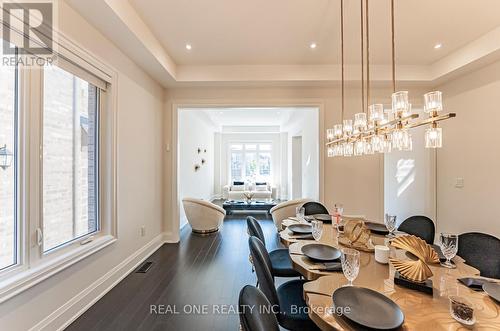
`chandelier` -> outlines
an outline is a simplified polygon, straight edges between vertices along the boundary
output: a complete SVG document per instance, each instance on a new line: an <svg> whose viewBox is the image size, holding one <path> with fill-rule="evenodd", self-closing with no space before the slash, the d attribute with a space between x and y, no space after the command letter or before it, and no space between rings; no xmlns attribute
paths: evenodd
<svg viewBox="0 0 500 331"><path fill-rule="evenodd" d="M424 112L428 114L428 119L418 120L419 114L413 113L411 104L408 97L408 91L396 91L395 40L394 7L394 0L391 0L392 74L392 107L387 109L381 103L368 105L370 101L369 22L369 13L368 0L361 0L361 74L362 112L355 114L354 119L344 119L345 97L344 88L344 0L340 0L340 7L341 55L342 105L341 109L342 123L335 125L326 131L327 141L327 157L368 155L379 153L388 153L393 150L406 151L412 150L412 137L410 129L426 125L430 126L425 130L425 148L442 148L442 128L438 127L438 122L455 117L455 113L440 114L443 110L442 99L442 94L439 90L424 94ZM366 37L366 83L367 91L365 104L365 52L364 41Z"/></svg>

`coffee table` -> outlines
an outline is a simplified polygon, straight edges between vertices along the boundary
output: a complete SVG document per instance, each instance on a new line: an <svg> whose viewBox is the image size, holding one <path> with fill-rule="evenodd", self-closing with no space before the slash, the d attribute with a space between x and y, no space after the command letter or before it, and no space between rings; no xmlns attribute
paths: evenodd
<svg viewBox="0 0 500 331"><path fill-rule="evenodd" d="M225 209L227 214L231 215L233 211L237 210L254 211L265 211L267 215L271 211L269 210L279 203L277 201L270 199L264 199L262 200L253 200L249 202L242 200L228 200L223 203L223 209Z"/></svg>

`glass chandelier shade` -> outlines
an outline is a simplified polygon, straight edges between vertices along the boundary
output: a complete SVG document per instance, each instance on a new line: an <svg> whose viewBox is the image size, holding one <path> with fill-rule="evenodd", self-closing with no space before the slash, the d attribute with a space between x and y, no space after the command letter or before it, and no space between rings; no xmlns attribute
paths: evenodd
<svg viewBox="0 0 500 331"><path fill-rule="evenodd" d="M367 140L364 145L364 154L369 155L375 154L374 153L372 142L371 140Z"/></svg>
<svg viewBox="0 0 500 331"><path fill-rule="evenodd" d="M384 137L380 135L376 135L372 137L371 142L372 148L374 153L383 153L384 149L383 148L383 141Z"/></svg>
<svg viewBox="0 0 500 331"><path fill-rule="evenodd" d="M392 112L397 116L402 116L403 113L407 113L410 106L408 100L408 91L400 91L392 94Z"/></svg>
<svg viewBox="0 0 500 331"><path fill-rule="evenodd" d="M425 94L424 95L424 111L427 113L435 112L439 112L443 110L442 103L442 92L438 91L432 91L434 92L429 92Z"/></svg>
<svg viewBox="0 0 500 331"><path fill-rule="evenodd" d="M327 157L329 157L330 158L335 156L334 149L334 147L333 146L329 146L327 149Z"/></svg>
<svg viewBox="0 0 500 331"><path fill-rule="evenodd" d="M327 129L327 134L326 136L328 141L332 141L334 138L334 129Z"/></svg>
<svg viewBox="0 0 500 331"><path fill-rule="evenodd" d="M412 138L410 133L405 129L399 129L395 131L394 132L392 136L392 148L397 149L401 151L408 151L412 150Z"/></svg>
<svg viewBox="0 0 500 331"><path fill-rule="evenodd" d="M425 130L425 147L428 148L441 148L442 146L442 128L432 127Z"/></svg>
<svg viewBox="0 0 500 331"><path fill-rule="evenodd" d="M343 130L345 134L351 134L353 131L353 123L352 119L345 119L347 120L343 120Z"/></svg>
<svg viewBox="0 0 500 331"><path fill-rule="evenodd" d="M334 149L333 152L334 156L342 156L343 154L343 148L342 144L338 143L339 144L335 144L333 148Z"/></svg>
<svg viewBox="0 0 500 331"><path fill-rule="evenodd" d="M359 130L363 130L366 129L367 125L367 118L366 113L356 113L355 115L354 124L354 128Z"/></svg>
<svg viewBox="0 0 500 331"><path fill-rule="evenodd" d="M345 142L343 146L343 155L349 157L353 155L354 153L354 146L352 142Z"/></svg>
<svg viewBox="0 0 500 331"><path fill-rule="evenodd" d="M369 115L370 121L381 122L383 121L385 117L384 114L384 109L383 104L373 104L369 106Z"/></svg>
<svg viewBox="0 0 500 331"><path fill-rule="evenodd" d="M336 138L338 138L342 137L343 133L343 128L342 124L337 124L333 126L333 133Z"/></svg>
<svg viewBox="0 0 500 331"><path fill-rule="evenodd" d="M354 154L355 156L359 156L363 154L364 152L365 145L365 141L363 140L357 140L354 144Z"/></svg>

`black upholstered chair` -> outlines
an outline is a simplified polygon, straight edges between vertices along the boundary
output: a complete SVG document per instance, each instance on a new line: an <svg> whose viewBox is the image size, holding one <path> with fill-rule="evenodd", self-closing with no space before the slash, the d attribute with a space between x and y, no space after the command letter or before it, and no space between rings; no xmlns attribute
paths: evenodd
<svg viewBox="0 0 500 331"><path fill-rule="evenodd" d="M419 237L424 240L429 244L433 244L435 235L435 226L432 220L425 216L411 216L401 223L397 230Z"/></svg>
<svg viewBox="0 0 500 331"><path fill-rule="evenodd" d="M244 331L279 331L279 325L270 303L262 292L257 288L247 284L240 292L239 297L238 310L240 318L240 324L243 330Z"/></svg>
<svg viewBox="0 0 500 331"><path fill-rule="evenodd" d="M303 297L303 284L307 281L299 279L289 281L276 288L274 282L274 278L271 272L272 267L269 255L263 243L257 237L251 236L249 239L249 246L257 276L259 283L259 287L274 308L279 325L289 330L297 331L320 330L308 316L308 309Z"/></svg>
<svg viewBox="0 0 500 331"><path fill-rule="evenodd" d="M467 264L472 266L479 270L481 276L500 279L500 239L488 234L474 232L459 234L458 245L458 252L457 254L465 260Z"/></svg>
<svg viewBox="0 0 500 331"><path fill-rule="evenodd" d="M302 206L305 210L304 216L312 215L323 214L328 215L329 213L326 207L320 203L319 202L311 201L312 202L307 202Z"/></svg>
<svg viewBox="0 0 500 331"><path fill-rule="evenodd" d="M272 268L272 272L273 276L278 277L299 277L300 273L293 269L292 262L290 258L289 251L287 248L279 248L269 252ZM265 239L264 234L260 225L258 221L252 216L247 216L247 226L249 235L257 237L265 246Z"/></svg>

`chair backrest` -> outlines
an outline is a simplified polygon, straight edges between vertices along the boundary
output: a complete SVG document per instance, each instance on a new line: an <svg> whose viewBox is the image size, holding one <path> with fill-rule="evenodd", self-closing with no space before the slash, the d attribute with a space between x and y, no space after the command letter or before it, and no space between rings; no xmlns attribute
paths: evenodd
<svg viewBox="0 0 500 331"><path fill-rule="evenodd" d="M500 239L488 234L474 232L459 234L458 245L458 255L464 259L468 265L471 265L480 271L481 276L500 279Z"/></svg>
<svg viewBox="0 0 500 331"><path fill-rule="evenodd" d="M270 303L262 292L257 288L251 285L247 285L240 290L238 305L238 309L241 325L244 331L279 331L279 325Z"/></svg>
<svg viewBox="0 0 500 331"><path fill-rule="evenodd" d="M435 226L433 221L429 218L425 216L411 216L401 223L397 230L419 237L424 240L429 244L433 244L435 235Z"/></svg>
<svg viewBox="0 0 500 331"><path fill-rule="evenodd" d="M261 240L264 245L265 245L265 237L262 229L259 223L255 218L251 216L247 216L247 226L248 232L250 236L254 236Z"/></svg>
<svg viewBox="0 0 500 331"><path fill-rule="evenodd" d="M272 274L272 266L269 254L266 249L263 243L256 236L251 236L249 239L249 246L254 266L256 272L260 290L262 291L273 307L279 307L279 301L277 293L274 282L274 278ZM279 309L275 310L279 312Z"/></svg>
<svg viewBox="0 0 500 331"><path fill-rule="evenodd" d="M270 209L270 214L272 215L273 221L278 231L283 230L281 225L282 221L290 217L296 216L296 207L301 206L306 202L311 201L310 199L296 199L282 202Z"/></svg>
<svg viewBox="0 0 500 331"><path fill-rule="evenodd" d="M305 209L305 214L306 216L310 215L323 214L329 214L329 213L326 207L320 203L319 202L311 201L312 202L308 202L304 203L302 207Z"/></svg>

